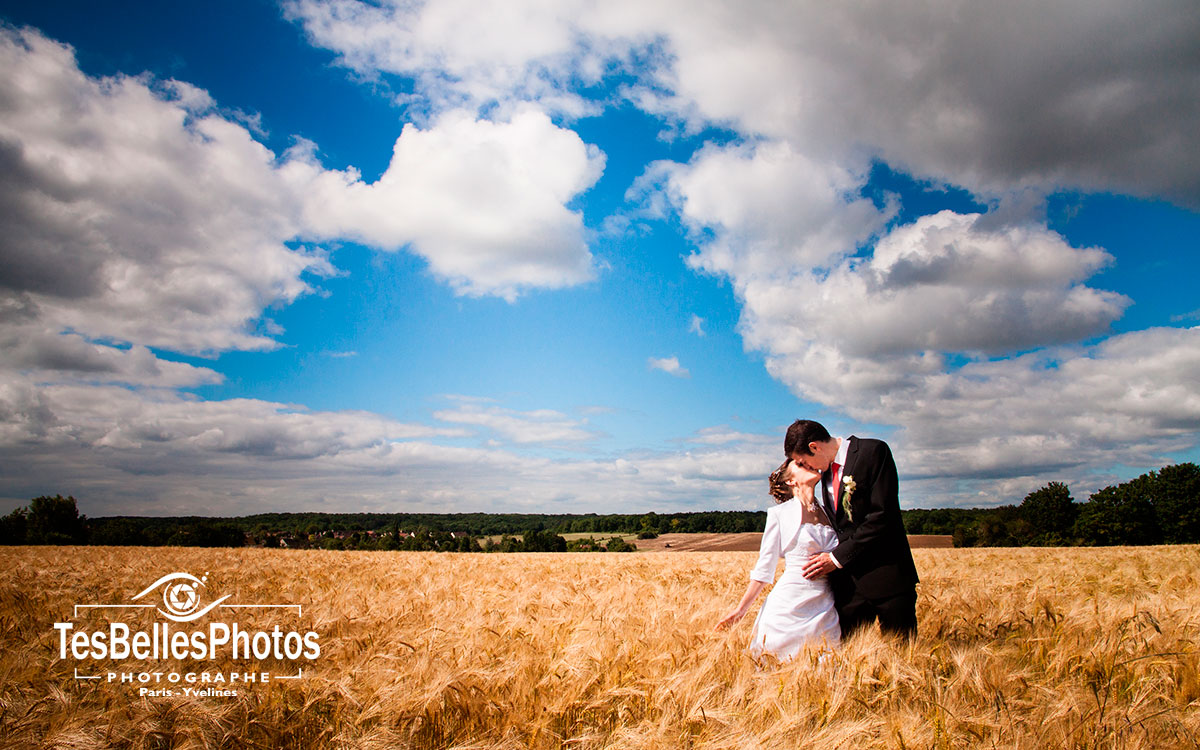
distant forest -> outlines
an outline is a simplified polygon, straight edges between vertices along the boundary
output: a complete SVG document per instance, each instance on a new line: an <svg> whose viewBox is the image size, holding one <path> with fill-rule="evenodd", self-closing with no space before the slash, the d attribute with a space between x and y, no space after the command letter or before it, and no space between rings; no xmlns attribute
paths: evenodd
<svg viewBox="0 0 1200 750"><path fill-rule="evenodd" d="M627 514L385 513L271 513L229 518L200 517L106 517L90 519L79 514L74 496L35 497L28 505L0 518L0 544L82 544L103 545L418 550L471 552L572 551L632 551L636 548L621 538L632 534L648 539L663 533L721 533L762 531L766 511L725 511ZM952 535L955 546L1088 546L1200 543L1200 466L1182 462L1093 493L1086 502L1077 503L1064 483L1052 482L1026 496L1020 504L982 509L939 508L902 511L908 534ZM567 541L564 534L589 536Z"/></svg>

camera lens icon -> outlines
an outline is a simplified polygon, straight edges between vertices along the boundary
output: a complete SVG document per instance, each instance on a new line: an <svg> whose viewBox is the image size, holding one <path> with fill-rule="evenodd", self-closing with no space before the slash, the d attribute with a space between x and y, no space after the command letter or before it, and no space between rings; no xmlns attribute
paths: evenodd
<svg viewBox="0 0 1200 750"><path fill-rule="evenodd" d="M171 613L177 615L187 615L194 611L199 604L199 596L196 584L189 581L183 581L167 586L164 591L164 604Z"/></svg>

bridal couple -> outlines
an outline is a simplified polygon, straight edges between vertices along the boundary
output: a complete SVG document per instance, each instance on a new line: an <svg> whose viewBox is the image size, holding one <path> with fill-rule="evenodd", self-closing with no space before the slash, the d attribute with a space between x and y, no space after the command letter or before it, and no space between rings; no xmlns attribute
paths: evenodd
<svg viewBox="0 0 1200 750"><path fill-rule="evenodd" d="M754 624L750 650L756 658L767 653L784 662L807 646L832 647L853 633L878 621L883 632L909 638L916 634L915 602L918 577L901 518L896 465L886 442L872 439L833 437L819 422L798 419L787 431L784 444L785 462L770 476L770 490L777 504L768 510L759 559L741 602L716 625L719 630L730 626L746 615L761 590L772 582L780 556L785 560L785 571L767 597Z"/></svg>

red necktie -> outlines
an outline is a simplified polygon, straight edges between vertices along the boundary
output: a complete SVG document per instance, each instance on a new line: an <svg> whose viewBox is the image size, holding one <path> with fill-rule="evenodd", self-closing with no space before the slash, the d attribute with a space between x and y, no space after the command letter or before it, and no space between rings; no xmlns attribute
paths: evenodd
<svg viewBox="0 0 1200 750"><path fill-rule="evenodd" d="M839 493L841 477L841 465L834 462L831 466L831 488L834 495L832 505L835 513L837 513L839 508L840 502Z"/></svg>

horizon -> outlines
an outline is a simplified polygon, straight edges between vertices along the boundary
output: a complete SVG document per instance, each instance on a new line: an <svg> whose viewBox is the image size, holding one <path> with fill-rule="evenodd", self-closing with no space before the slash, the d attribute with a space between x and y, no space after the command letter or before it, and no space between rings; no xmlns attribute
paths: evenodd
<svg viewBox="0 0 1200 750"><path fill-rule="evenodd" d="M287 510L265 511L243 515L221 516L195 515L147 515L139 516L122 514L105 516L89 516L79 513L80 520L139 519L191 519L235 520L274 515L312 515L345 516L371 515L456 516L470 515L571 517L638 516L652 515L663 516L710 513L736 512L741 513L766 513L766 507L739 509L720 509L716 508L675 511L653 509L626 513L602 513L594 511L582 511L557 513L540 511L392 511L388 510L370 511L295 511ZM949 510L958 511L985 511L1021 506L1021 501L999 505L979 506L957 506L915 507L901 508L901 512ZM1076 499L1072 494L1070 499L1079 506L1091 500L1090 494L1087 500ZM79 501L72 496L57 493L55 497ZM1033 492L1046 489L1054 482L1048 482ZM1147 473L1153 473L1177 464L1169 464ZM1112 489L1112 484L1099 490Z"/></svg>
<svg viewBox="0 0 1200 750"><path fill-rule="evenodd" d="M903 509L988 508L1012 504L1053 480L1081 496L1173 463L1200 461L1200 148L1200 10L1192 3L980 7L956 1L924 8L760 3L515 3L484 9L447 0L413 3L304 0L131 5L120 12L79 1L0 3L0 297L0 515L43 495L74 495L88 517L242 517L267 513L586 513L600 503L621 514L765 510L767 474L781 461L784 429L796 418L818 419L834 434L886 439L897 458Z"/></svg>

